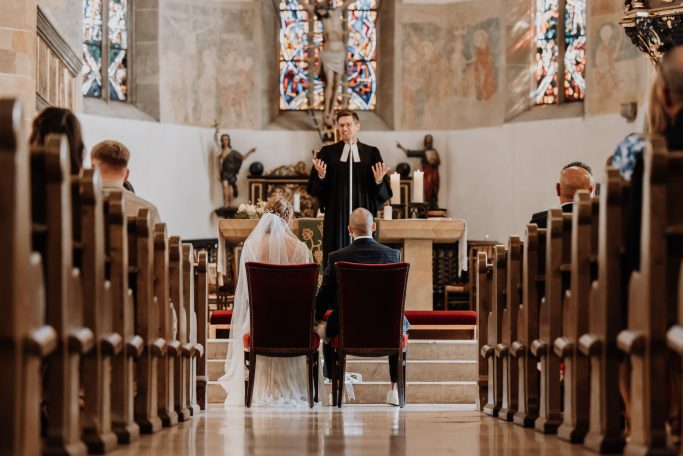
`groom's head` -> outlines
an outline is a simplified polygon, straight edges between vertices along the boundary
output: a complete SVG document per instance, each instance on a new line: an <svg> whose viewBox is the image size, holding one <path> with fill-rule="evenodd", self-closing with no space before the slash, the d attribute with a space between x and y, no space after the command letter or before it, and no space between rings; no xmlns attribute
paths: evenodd
<svg viewBox="0 0 683 456"><path fill-rule="evenodd" d="M361 236L370 236L375 231L376 227L372 214L367 210L363 208L357 208L350 214L348 230L354 239Z"/></svg>

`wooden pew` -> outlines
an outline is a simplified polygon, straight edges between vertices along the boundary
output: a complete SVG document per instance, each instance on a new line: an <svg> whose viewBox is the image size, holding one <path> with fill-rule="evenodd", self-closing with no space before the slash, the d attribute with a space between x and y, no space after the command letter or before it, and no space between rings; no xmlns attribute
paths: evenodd
<svg viewBox="0 0 683 456"><path fill-rule="evenodd" d="M111 296L113 312L113 331L121 335L124 343L121 351L115 355L112 364L112 398L111 403L112 427L120 444L131 443L139 438L140 428L134 420L135 368L135 360L141 355L144 348L144 340L134 332L134 311L133 294L129 287L129 260L127 219L125 213L125 203L122 192L113 192L105 199L104 206L107 233L105 246L108 261L107 276L111 286Z"/></svg>
<svg viewBox="0 0 683 456"><path fill-rule="evenodd" d="M488 356L491 352L488 345L485 351L483 346L487 345L488 339L488 319L491 311L492 271L492 267L487 261L487 254L484 252L477 252L476 267L472 270L472 274L476 274L475 279L476 308L477 314L477 338L480 352L485 360L479 359L478 370L479 408L482 412L484 407L488 402L488 383L489 375L487 354Z"/></svg>
<svg viewBox="0 0 683 456"><path fill-rule="evenodd" d="M496 356L502 359L502 376L503 380L502 391L502 402L498 417L506 421L512 421L518 407L518 365L510 356L510 352L513 342L517 340L517 331L519 306L521 301L522 281L522 252L523 246L519 236L509 236L506 271L505 306L502 317L502 335L501 342L496 347Z"/></svg>
<svg viewBox="0 0 683 456"><path fill-rule="evenodd" d="M139 358L137 364L137 390L134 403L135 413L135 420L138 424L142 433L152 433L161 429L162 423L158 413L158 379L159 359L164 356L166 349L165 340L158 336L158 329L159 313L158 304L154 296L154 248L150 214L148 209L143 208L138 211L138 217L131 217L128 222L129 236L129 259L135 266L133 277L135 293L135 332L141 336L145 341L143 353Z"/></svg>
<svg viewBox="0 0 683 456"><path fill-rule="evenodd" d="M589 310L588 306L591 287L596 275L597 243L598 201L592 199L588 191L580 190L574 195L572 225L571 252L571 284L565 295L563 306L563 335L554 340L554 351L565 363L564 384L564 405L563 420L558 430L558 437L573 443L582 443L588 428L589 408L589 359L578 348L578 339L588 330Z"/></svg>
<svg viewBox="0 0 683 456"><path fill-rule="evenodd" d="M203 347L197 343L197 318L195 310L195 289L194 252L192 244L187 243L183 243L182 247L183 249L183 303L188 320L189 328L188 332L189 338L189 342L195 349L190 362L186 367L189 380L189 390L187 398L187 405L192 415L195 416L199 413L200 409L197 403L197 358L203 354Z"/></svg>
<svg viewBox="0 0 683 456"><path fill-rule="evenodd" d="M0 321L0 367L3 373L0 382L0 399L3 405L0 409L0 454L31 455L40 453L41 447L40 432L41 361L57 347L57 334L51 326L45 325L45 297L41 256L32 252L31 239L31 203L29 154L23 130L23 113L19 101L2 99L0 103L0 215L0 249L4 257L0 267L0 287L4 295L0 307L3 317Z"/></svg>
<svg viewBox="0 0 683 456"><path fill-rule="evenodd" d="M504 245L497 245L494 249L492 272L491 310L488 317L487 338L487 344L482 347L481 352L482 357L487 358L488 364L488 398L483 410L484 413L493 416L498 416L502 402L502 359L496 355L495 350L502 337L502 322L505 299L506 261L507 253Z"/></svg>
<svg viewBox="0 0 683 456"><path fill-rule="evenodd" d="M680 356L683 356L683 260L679 267L678 290L677 304L678 318L678 324L674 325L667 333L667 345ZM683 448L678 450L680 455L683 451ZM681 399L683 407L683 395Z"/></svg>
<svg viewBox="0 0 683 456"><path fill-rule="evenodd" d="M90 329L83 327L83 307L80 271L73 267L73 244L72 235L71 184L68 148L65 136L50 135L46 138L45 145L32 150L31 165L34 247L42 254L45 282L47 323L57 330L59 341L57 349L47 360L47 399L49 418L44 452L51 453L85 454L87 450L81 439L80 417L78 412L80 379L79 366L82 355L93 347L95 337Z"/></svg>
<svg viewBox="0 0 683 456"><path fill-rule="evenodd" d="M199 251L196 272L195 296L197 331L197 346L207 347L208 315L208 255L206 251ZM207 366L207 361L204 350L200 351L197 361L197 402L201 410L205 410L206 404L206 396L208 383Z"/></svg>
<svg viewBox="0 0 683 456"><path fill-rule="evenodd" d="M618 388L621 356L616 345L617 334L622 329L622 319L620 302L621 284L621 263L626 231L624 209L628 188L616 168L607 168L600 196L599 236L598 247L598 278L593 282L589 303L590 310L589 333L582 336L579 340L579 345L582 352L590 357L590 403L589 430L584 440L584 445L594 451L602 453L616 453L621 452L625 444L621 428L621 400Z"/></svg>
<svg viewBox="0 0 683 456"><path fill-rule="evenodd" d="M193 345L189 343L188 324L187 312L184 306L184 295L183 282L184 264L182 252L182 243L180 237L172 236L169 240L169 286L170 298L177 316L178 332L177 339L181 345L180 349L181 355L175 365L174 379L175 393L174 402L178 420L182 422L190 419L191 415L188 401L189 385L189 364L195 350Z"/></svg>
<svg viewBox="0 0 683 456"><path fill-rule="evenodd" d="M669 354L666 345L666 330L675 318L676 300L676 282L683 253L683 209L681 197L683 189L683 152L668 152L663 138L651 138L650 146L644 153L644 169L643 180L640 270L632 273L629 286L628 329L618 334L618 347L629 355L631 362L631 438L625 449L627 453L666 452L666 440L665 423L670 400L667 395L667 384L670 380L666 370ZM675 381L680 384L680 377Z"/></svg>
<svg viewBox="0 0 683 456"><path fill-rule="evenodd" d="M117 443L117 438L112 429L111 406L111 359L122 349L122 340L120 335L112 330L113 310L111 304L111 283L105 279L105 225L99 174L91 169L84 169L80 178L76 178L73 190L77 191L74 207L75 219L81 224L77 241L79 245L76 258L82 272L83 295L85 324L94 332L95 346L84 358L82 364L83 385L85 394L85 406L83 416L83 439L88 447L89 452L100 454L110 451Z"/></svg>
<svg viewBox="0 0 683 456"><path fill-rule="evenodd" d="M173 326L171 306L169 298L169 250L167 233L165 223L155 225L154 232L154 293L158 310L157 331L157 336L165 340L166 348L165 355L158 360L158 412L164 427L169 427L178 423L178 417L175 409L174 374L175 370L174 363L180 352L180 343L173 337Z"/></svg>
<svg viewBox="0 0 683 456"><path fill-rule="evenodd" d="M526 226L526 235L523 247L523 261L522 282L523 294L517 318L518 325L517 340L511 345L510 354L518 361L518 410L513 419L515 423L524 427L532 427L538 416L539 384L539 378L536 360L529 356L529 345L539 337L539 313L541 300L545 293L545 269L546 229L539 229L534 223Z"/></svg>
<svg viewBox="0 0 683 456"><path fill-rule="evenodd" d="M552 346L553 341L562 334L562 299L565 291L569 286L572 214L564 214L560 208L549 210L546 250L545 296L541 303L539 326L539 338L532 342L531 351L541 363L540 384L539 415L535 423L536 430L546 434L555 433L562 419L561 406L560 360L554 353Z"/></svg>

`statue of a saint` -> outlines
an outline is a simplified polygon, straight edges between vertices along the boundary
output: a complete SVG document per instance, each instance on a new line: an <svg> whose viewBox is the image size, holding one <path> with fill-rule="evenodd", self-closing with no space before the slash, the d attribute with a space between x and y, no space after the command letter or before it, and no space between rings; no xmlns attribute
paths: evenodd
<svg viewBox="0 0 683 456"><path fill-rule="evenodd" d="M227 134L220 135L217 124L214 138L220 150L218 157L218 162L224 202L224 207L229 207L233 198L238 196L237 178L243 161L257 150L253 148L243 155L236 150L232 149L230 136Z"/></svg>
<svg viewBox="0 0 683 456"><path fill-rule="evenodd" d="M422 171L424 172L424 194L425 202L429 203L429 209L438 209L438 195L440 184L440 180L438 168L440 164L440 159L438 151L433 146L433 139L432 135L425 135L424 140L424 145L423 149L417 150L409 150L397 142L397 147L407 154L408 157L417 157L421 158Z"/></svg>

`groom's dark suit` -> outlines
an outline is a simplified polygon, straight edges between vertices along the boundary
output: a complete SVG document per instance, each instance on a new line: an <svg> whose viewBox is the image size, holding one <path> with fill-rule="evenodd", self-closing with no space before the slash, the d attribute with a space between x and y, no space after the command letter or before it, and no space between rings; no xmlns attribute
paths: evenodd
<svg viewBox="0 0 683 456"><path fill-rule="evenodd" d="M336 263L341 261L365 264L382 264L400 262L400 251L383 245L370 238L355 239L352 244L329 254L327 266L324 272L323 282L317 296L316 309L316 320L322 320L327 310L331 308L332 312L327 320L326 335L331 338L339 334L339 321L337 297L337 286ZM397 356L393 354L390 358L390 372L392 383L396 381L396 373ZM326 366L330 366L333 361L331 349L325 344L324 349ZM404 316L404 334L408 331L410 327L408 320Z"/></svg>

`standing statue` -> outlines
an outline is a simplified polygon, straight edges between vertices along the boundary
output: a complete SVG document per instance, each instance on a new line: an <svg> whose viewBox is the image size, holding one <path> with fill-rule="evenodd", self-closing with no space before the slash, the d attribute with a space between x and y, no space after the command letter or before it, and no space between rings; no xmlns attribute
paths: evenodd
<svg viewBox="0 0 683 456"><path fill-rule="evenodd" d="M220 140L218 126L216 123L215 128L215 134L214 139L220 150L218 157L218 162L223 195L224 207L229 207L233 198L238 196L237 178L243 161L256 151L256 147L251 149L243 156L239 151L232 149L230 136L227 134L220 135Z"/></svg>
<svg viewBox="0 0 683 456"><path fill-rule="evenodd" d="M424 172L424 194L425 202L429 203L429 209L438 209L438 195L440 184L440 180L438 168L440 164L440 159L438 151L433 146L433 139L432 135L425 135L424 140L424 148L420 150L408 150L397 141L397 147L407 154L408 157L417 157L421 158L422 171Z"/></svg>

